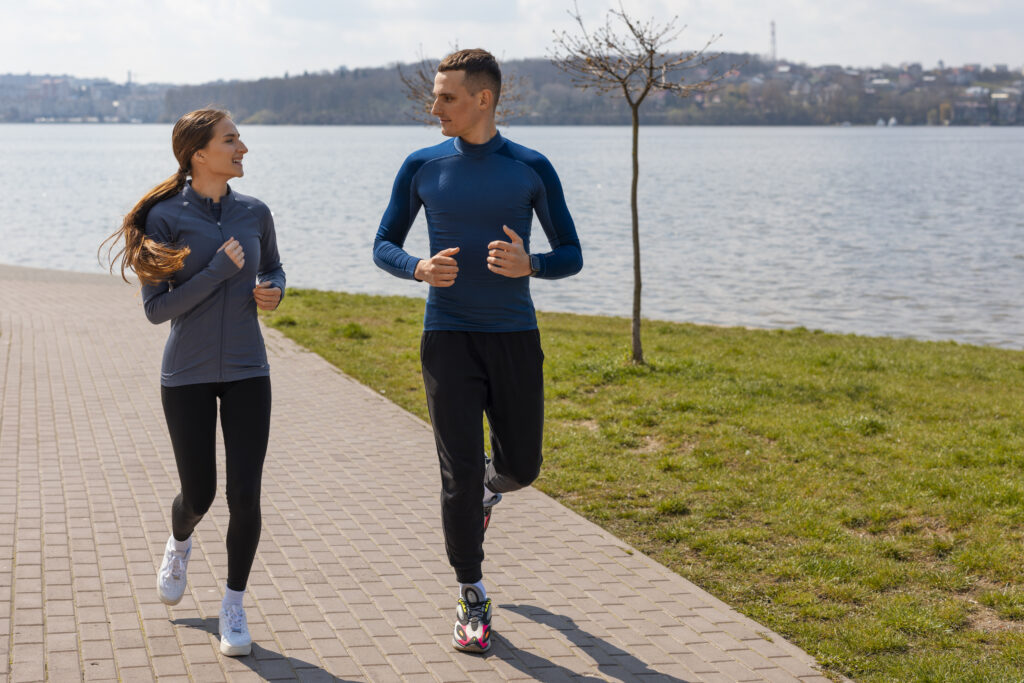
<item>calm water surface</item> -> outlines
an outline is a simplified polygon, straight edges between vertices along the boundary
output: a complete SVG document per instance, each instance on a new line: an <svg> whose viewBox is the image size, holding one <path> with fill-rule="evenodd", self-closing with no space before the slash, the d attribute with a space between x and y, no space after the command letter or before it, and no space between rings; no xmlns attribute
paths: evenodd
<svg viewBox="0 0 1024 683"><path fill-rule="evenodd" d="M806 327L874 335L907 336L1024 348L1024 162L1024 128L648 128L641 130L641 224L645 318L763 327ZM390 277L371 263L371 246L398 167L409 151L442 140L437 129L410 127L241 127L247 146L246 177L232 184L237 190L263 199L273 210L290 285L369 293L424 295L424 286ZM0 263L100 272L94 250L139 196L174 170L169 126L0 125ZM613 127L514 127L502 133L547 155L559 173L584 247L585 271L571 279L531 284L538 309L629 315L632 292L629 198L629 129ZM426 255L425 223L420 213L406 248L418 255Z"/></svg>

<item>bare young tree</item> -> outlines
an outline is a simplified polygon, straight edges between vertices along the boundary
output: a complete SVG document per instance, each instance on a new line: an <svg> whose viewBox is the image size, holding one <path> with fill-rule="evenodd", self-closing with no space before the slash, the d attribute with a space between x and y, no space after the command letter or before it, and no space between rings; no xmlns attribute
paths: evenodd
<svg viewBox="0 0 1024 683"><path fill-rule="evenodd" d="M662 25L651 19L644 22L627 15L620 2L618 10L609 10L604 25L592 31L586 28L577 3L570 13L578 27L574 33L555 31L555 46L551 55L552 63L570 76L574 85L584 90L592 89L601 94L618 94L624 97L632 112L632 175L631 198L634 284L632 319L632 361L641 365L644 361L641 339L641 273L637 193L639 170L638 152L639 108L651 92L661 90L684 98L710 89L725 76L720 74L687 82L688 73L705 66L720 54L709 55L704 53L721 35L712 36L701 49L689 52L668 52L664 49L676 39L685 27L676 29L677 16Z"/></svg>
<svg viewBox="0 0 1024 683"><path fill-rule="evenodd" d="M398 73L410 105L409 115L412 120L427 125L438 125L437 119L429 113L434 99L433 92L434 80L439 62L426 58L420 49L419 61L404 70L400 63L397 67ZM513 73L502 73L501 92L495 117L497 125L508 125L511 120L526 115L527 111L523 105L523 93L525 89L525 80Z"/></svg>

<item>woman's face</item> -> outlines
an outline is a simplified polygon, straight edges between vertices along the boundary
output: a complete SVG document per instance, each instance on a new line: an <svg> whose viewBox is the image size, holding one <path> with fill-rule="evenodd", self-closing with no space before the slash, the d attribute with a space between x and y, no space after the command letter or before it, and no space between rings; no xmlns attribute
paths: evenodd
<svg viewBox="0 0 1024 683"><path fill-rule="evenodd" d="M243 177L244 173L242 159L248 150L241 140L237 129L233 121L229 118L225 118L215 124L212 138L205 147L195 153L192 160L192 169L193 173L198 170L202 173L225 178Z"/></svg>

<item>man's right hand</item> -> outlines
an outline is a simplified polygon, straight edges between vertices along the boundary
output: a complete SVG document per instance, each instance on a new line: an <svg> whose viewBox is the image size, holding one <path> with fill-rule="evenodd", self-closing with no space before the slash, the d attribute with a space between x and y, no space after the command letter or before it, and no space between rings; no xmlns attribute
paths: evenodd
<svg viewBox="0 0 1024 683"><path fill-rule="evenodd" d="M434 287L449 287L453 285L458 273L457 261L452 257L459 252L459 246L442 250L429 259L421 259L416 265L414 276L417 280L423 281Z"/></svg>

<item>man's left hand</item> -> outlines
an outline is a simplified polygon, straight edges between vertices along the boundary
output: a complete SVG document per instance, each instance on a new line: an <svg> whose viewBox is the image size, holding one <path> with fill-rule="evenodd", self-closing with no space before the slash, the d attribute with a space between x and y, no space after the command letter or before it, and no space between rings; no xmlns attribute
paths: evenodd
<svg viewBox="0 0 1024 683"><path fill-rule="evenodd" d="M279 305L282 296L282 292L280 288L274 287L270 281L265 281L259 283L253 290L253 295L258 308L264 310L274 310Z"/></svg>
<svg viewBox="0 0 1024 683"><path fill-rule="evenodd" d="M522 238L513 230L507 226L503 226L503 230L510 238L512 242L494 241L488 244L488 250L487 266L489 270L506 277L515 278L528 276L532 274L529 255L525 250Z"/></svg>

